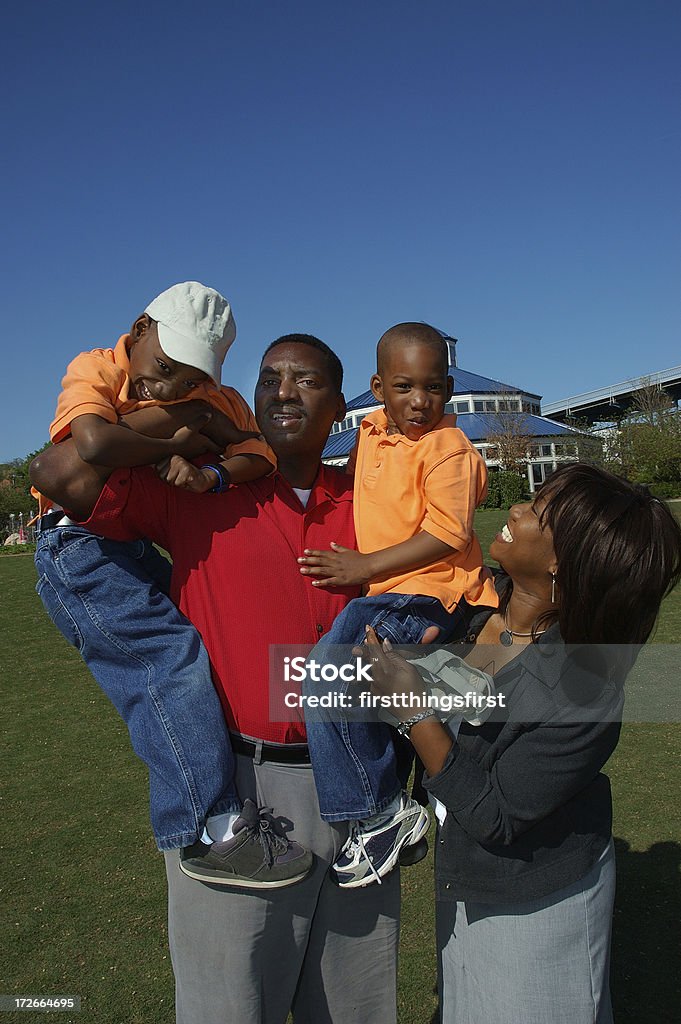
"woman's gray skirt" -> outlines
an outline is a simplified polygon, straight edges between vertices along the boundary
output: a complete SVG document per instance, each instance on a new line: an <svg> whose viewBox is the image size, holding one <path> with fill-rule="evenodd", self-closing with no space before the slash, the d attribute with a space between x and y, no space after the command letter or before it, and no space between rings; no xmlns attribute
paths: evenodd
<svg viewBox="0 0 681 1024"><path fill-rule="evenodd" d="M615 885L614 847L612 840L597 863L583 879L544 898L520 904L492 904L437 901L437 933L442 1024L612 1024L609 978L610 944Z"/></svg>

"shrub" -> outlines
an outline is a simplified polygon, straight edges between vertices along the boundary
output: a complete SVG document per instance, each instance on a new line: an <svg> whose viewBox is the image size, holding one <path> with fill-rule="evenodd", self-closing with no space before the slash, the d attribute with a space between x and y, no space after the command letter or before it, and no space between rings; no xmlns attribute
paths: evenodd
<svg viewBox="0 0 681 1024"><path fill-rule="evenodd" d="M488 492L487 497L480 507L484 509L496 509L501 507L501 495L500 472L488 472Z"/></svg>
<svg viewBox="0 0 681 1024"><path fill-rule="evenodd" d="M527 479L514 471L490 471L488 478L488 494L486 500L480 507L484 509L509 508L514 504L528 500L530 496Z"/></svg>
<svg viewBox="0 0 681 1024"><path fill-rule="evenodd" d="M668 499L681 497L681 481L664 481L650 484L649 489L654 496L661 499Z"/></svg>
<svg viewBox="0 0 681 1024"><path fill-rule="evenodd" d="M498 474L500 478L499 482L501 499L499 507L508 508L517 503L527 501L530 497L529 489L527 479L513 472L501 472Z"/></svg>

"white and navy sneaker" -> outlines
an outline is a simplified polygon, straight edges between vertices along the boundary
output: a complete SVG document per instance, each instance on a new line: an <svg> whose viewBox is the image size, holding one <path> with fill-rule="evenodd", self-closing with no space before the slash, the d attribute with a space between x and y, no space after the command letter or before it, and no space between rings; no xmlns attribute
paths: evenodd
<svg viewBox="0 0 681 1024"><path fill-rule="evenodd" d="M381 883L381 879L397 866L398 860L405 865L415 863L428 853L425 835L429 827L428 811L415 800L401 793L399 810L388 818L384 815L354 823L349 838L331 869L339 886L346 888L361 887L376 882Z"/></svg>

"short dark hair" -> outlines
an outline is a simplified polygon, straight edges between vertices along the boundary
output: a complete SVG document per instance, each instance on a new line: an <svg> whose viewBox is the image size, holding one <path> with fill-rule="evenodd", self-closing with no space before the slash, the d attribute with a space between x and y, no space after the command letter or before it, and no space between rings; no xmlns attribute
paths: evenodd
<svg viewBox="0 0 681 1024"><path fill-rule="evenodd" d="M569 644L643 644L654 628L662 599L677 585L681 577L681 527L665 503L654 497L647 487L633 484L601 469L580 463L563 466L551 475L540 491L540 498L546 502L540 514L540 521L551 529L557 564L556 577L560 595L558 620L563 641Z"/></svg>
<svg viewBox="0 0 681 1024"><path fill-rule="evenodd" d="M343 367L339 358L327 344L318 338L308 334L293 333L282 336L271 342L263 354L263 358L274 347L281 344L305 344L323 353L333 383L338 394L342 393L343 377Z"/></svg>
<svg viewBox="0 0 681 1024"><path fill-rule="evenodd" d="M424 322L403 322L395 325L387 330L381 337L377 345L376 354L377 373L382 374L386 357L391 350L405 344L426 344L438 349L442 360L443 374L446 378L449 372L449 352L446 341L439 330Z"/></svg>

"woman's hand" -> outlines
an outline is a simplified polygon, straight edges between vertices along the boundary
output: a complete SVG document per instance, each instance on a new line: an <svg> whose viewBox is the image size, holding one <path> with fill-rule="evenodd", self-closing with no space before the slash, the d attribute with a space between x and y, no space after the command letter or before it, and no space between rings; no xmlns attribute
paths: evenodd
<svg viewBox="0 0 681 1024"><path fill-rule="evenodd" d="M424 685L424 681L417 669L396 652L387 638L381 643L375 631L371 626L366 626L366 643L356 651L364 658L371 662L372 692L380 696L389 696L394 699L394 705L389 708L390 713L400 721L405 721L427 708L427 691Z"/></svg>
<svg viewBox="0 0 681 1024"><path fill-rule="evenodd" d="M375 694L396 696L395 707L390 709L390 713L400 721L406 721L427 708L427 692L422 678L416 668L395 652L387 638L381 645L373 627L366 626L366 641L360 651L368 652L372 665L372 690ZM442 769L454 743L451 735L442 725L435 715L424 719L411 728L409 738L421 760L428 776L434 776ZM410 694L419 698L411 703ZM398 706L402 701L403 694L405 707Z"/></svg>
<svg viewBox="0 0 681 1024"><path fill-rule="evenodd" d="M301 574L318 577L312 580L312 585L316 587L340 587L366 584L371 578L369 556L352 549L347 549L332 541L332 551L320 551L305 549L303 557L298 558Z"/></svg>

